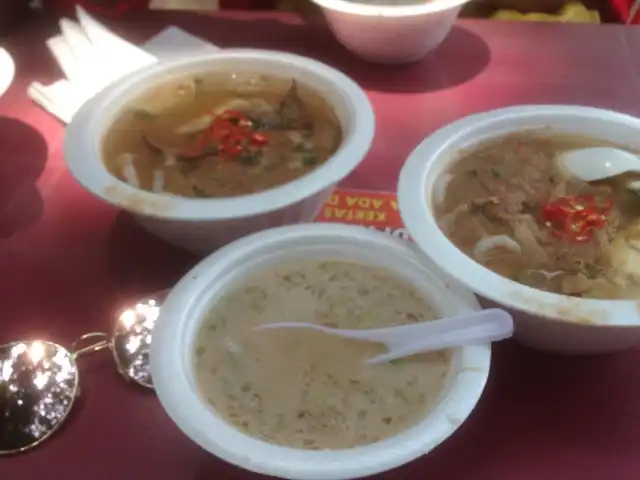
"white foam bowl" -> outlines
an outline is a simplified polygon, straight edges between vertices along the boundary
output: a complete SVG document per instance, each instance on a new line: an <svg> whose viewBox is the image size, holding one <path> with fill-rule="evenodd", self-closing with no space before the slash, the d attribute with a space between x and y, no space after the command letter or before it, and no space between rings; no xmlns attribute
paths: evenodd
<svg viewBox="0 0 640 480"><path fill-rule="evenodd" d="M311 0L321 8L329 25L338 40L349 50L363 59L377 63L392 64L401 64L417 61L438 46L449 33L462 7L468 0L432 0L410 5L374 5L346 0Z"/></svg>
<svg viewBox="0 0 640 480"><path fill-rule="evenodd" d="M81 107L67 128L64 145L65 160L72 174L85 189L107 202L133 213L145 228L170 243L196 253L209 253L218 247L250 233L270 227L313 220L336 184L356 168L369 150L374 135L374 114L367 96L357 84L340 72L315 60L291 54L266 50L230 49L205 53L185 54L143 69L108 87ZM102 138L119 113L143 92L159 82L191 74L210 71L237 72L253 72L293 78L318 91L332 105L342 127L343 140L337 152L325 163L303 177L275 188L254 194L235 197L207 199L188 198L136 189L111 175L102 161L101 150Z"/></svg>
<svg viewBox="0 0 640 480"><path fill-rule="evenodd" d="M446 385L437 405L421 422L398 435L370 445L351 449L316 451L288 448L268 443L244 434L223 420L202 397L196 388L192 358L195 338L204 316L221 295L245 276L258 268L290 260L316 258L355 261L388 269L415 286L444 316L479 310L479 306L473 294L464 288L446 285L433 275L429 262L419 256L405 243L385 234L360 227L334 224L307 224L270 229L244 238L221 249L204 260L186 275L173 289L164 304L155 327L150 357L154 387L162 405L171 418L186 435L205 449L220 458L247 470L283 478L301 480L343 480L362 477L394 468L429 452L453 433L473 410L485 386L490 366L490 345L479 345L456 349Z"/></svg>
<svg viewBox="0 0 640 480"><path fill-rule="evenodd" d="M399 182L399 208L406 227L423 253L436 264L449 277L473 290L477 294L510 310L514 316L516 339L532 347L552 352L574 354L604 353L624 349L640 342L640 302L634 301L584 299L543 292L512 281L481 266L453 245L439 228L434 217L432 198L435 187L454 162L460 149L469 147L489 138L529 128L550 127L553 131L580 134L628 146L636 150L640 149L640 119L616 112L580 106L539 106L531 105L505 108L470 116L455 122L431 134L411 153L402 170Z"/></svg>

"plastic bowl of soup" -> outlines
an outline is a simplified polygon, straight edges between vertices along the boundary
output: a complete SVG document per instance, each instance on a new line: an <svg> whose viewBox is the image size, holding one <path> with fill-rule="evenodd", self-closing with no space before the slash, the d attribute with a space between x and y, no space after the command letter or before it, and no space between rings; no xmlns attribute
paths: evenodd
<svg viewBox="0 0 640 480"><path fill-rule="evenodd" d="M311 0L321 8L329 25L338 40L349 50L365 60L386 64L403 64L417 61L440 45L450 31L462 7L469 0Z"/></svg>
<svg viewBox="0 0 640 480"><path fill-rule="evenodd" d="M204 259L175 286L165 302L155 328L150 358L155 390L165 411L186 435L209 452L246 470L287 479L341 480L364 477L402 465L426 453L448 438L468 417L482 394L490 368L490 345L478 345L424 354L373 367L362 362L383 347L365 342L353 342L310 330L252 330L260 324L284 321L310 322L356 328L408 323L478 310L479 306L471 291L456 285L445 285L433 274L431 265L407 244L382 233L358 227L335 224L305 224L271 229L240 239Z"/></svg>
<svg viewBox="0 0 640 480"><path fill-rule="evenodd" d="M309 58L273 51L230 49L212 53L186 55L145 68L110 86L82 106L67 128L64 146L65 158L71 173L85 189L107 202L130 212L151 232L175 245L197 253L209 253L219 246L261 229L312 220L336 184L356 168L369 150L374 132L374 115L366 94L349 78L335 69Z"/></svg>
<svg viewBox="0 0 640 480"><path fill-rule="evenodd" d="M601 145L612 145L636 151L640 150L640 119L612 111L576 106L518 106L472 115L438 130L423 141L408 158L399 179L399 206L405 225L421 250L448 276L471 289L489 304L498 304L512 311L515 323L515 338L532 347L557 353L582 354L611 352L632 346L640 342L640 266L634 244L638 229L639 199L628 188L629 177L619 177L602 182L588 184L566 175L556 160L563 151Z"/></svg>

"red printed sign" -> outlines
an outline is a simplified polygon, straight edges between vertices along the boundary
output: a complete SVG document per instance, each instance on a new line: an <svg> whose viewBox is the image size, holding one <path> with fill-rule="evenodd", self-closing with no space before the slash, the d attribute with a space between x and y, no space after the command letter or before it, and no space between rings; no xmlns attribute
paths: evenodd
<svg viewBox="0 0 640 480"><path fill-rule="evenodd" d="M334 222L358 225L379 230L400 238L404 240L410 240L409 235L404 226L398 210L397 198L396 193L337 188L333 193L331 197L326 203L316 219L317 222Z"/></svg>

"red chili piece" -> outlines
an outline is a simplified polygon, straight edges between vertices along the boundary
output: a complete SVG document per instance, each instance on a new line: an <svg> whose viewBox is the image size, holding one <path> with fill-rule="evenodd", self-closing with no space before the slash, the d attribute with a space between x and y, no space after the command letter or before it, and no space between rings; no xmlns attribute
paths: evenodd
<svg viewBox="0 0 640 480"><path fill-rule="evenodd" d="M228 110L219 115L214 120L208 131L198 139L197 144L192 148L185 152L184 156L195 156L199 153L203 153L209 142L214 141L219 144L221 153L225 154L233 158L243 153L249 145L264 146L269 145L269 137L265 132L253 132L253 123L249 117L240 111Z"/></svg>
<svg viewBox="0 0 640 480"><path fill-rule="evenodd" d="M591 240L595 229L606 227L606 218L612 208L612 199L603 200L592 195L580 195L563 197L548 203L542 207L541 216L544 222L551 228L554 235L560 238L566 238L577 243L583 243Z"/></svg>
<svg viewBox="0 0 640 480"><path fill-rule="evenodd" d="M257 133L253 133L250 137L250 141L255 145L262 146L269 144L269 140L268 136L264 133L256 132Z"/></svg>

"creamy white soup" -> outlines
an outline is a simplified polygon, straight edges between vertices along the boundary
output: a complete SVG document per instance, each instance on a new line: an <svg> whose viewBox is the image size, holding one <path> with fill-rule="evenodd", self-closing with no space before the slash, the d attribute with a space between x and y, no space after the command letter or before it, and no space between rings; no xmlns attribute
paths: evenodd
<svg viewBox="0 0 640 480"><path fill-rule="evenodd" d="M231 424L250 435L278 445L307 449L340 449L369 444L394 435L419 422L435 405L444 387L451 363L451 351L444 351L422 354L380 365L366 365L364 360L384 351L383 345L347 340L317 331L277 329L256 331L252 327L275 322L306 322L347 329L362 329L407 324L437 318L437 314L428 301L410 284L385 270L351 262L306 260L259 271L225 294L210 311L198 333L195 350L196 379L201 395Z"/></svg>

